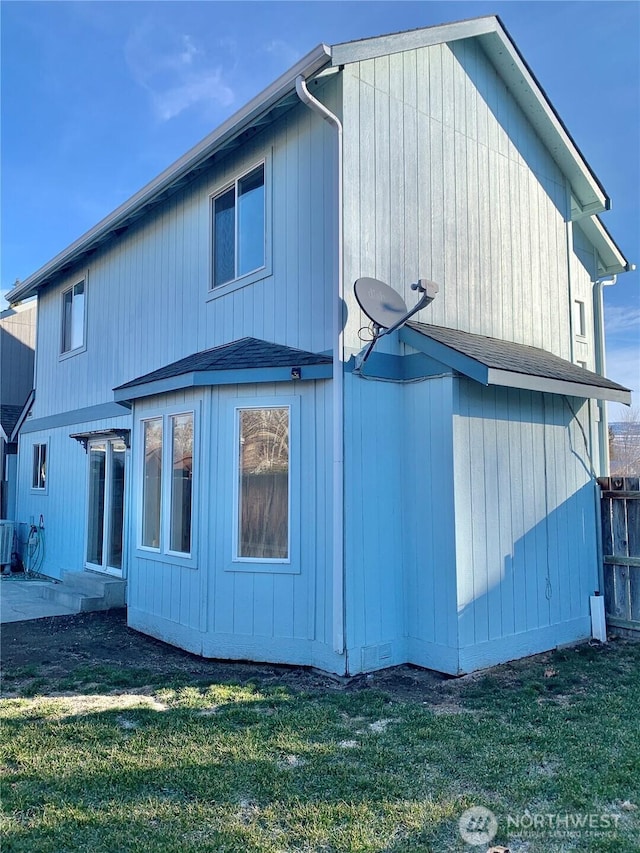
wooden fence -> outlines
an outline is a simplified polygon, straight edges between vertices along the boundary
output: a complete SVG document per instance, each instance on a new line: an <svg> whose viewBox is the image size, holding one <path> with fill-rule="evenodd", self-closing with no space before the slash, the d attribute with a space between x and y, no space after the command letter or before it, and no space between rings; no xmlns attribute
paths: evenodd
<svg viewBox="0 0 640 853"><path fill-rule="evenodd" d="M598 479L601 490L601 510L605 608L607 625L640 635L640 477L610 477Z"/></svg>

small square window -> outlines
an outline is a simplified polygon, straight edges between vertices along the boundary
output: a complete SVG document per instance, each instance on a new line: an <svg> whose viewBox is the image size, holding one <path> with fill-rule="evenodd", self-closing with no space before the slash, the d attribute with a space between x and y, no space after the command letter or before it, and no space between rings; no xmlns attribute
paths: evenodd
<svg viewBox="0 0 640 853"><path fill-rule="evenodd" d="M261 269L266 266L266 237L265 168L263 163L235 181L233 185L212 199L213 273L212 287L217 287Z"/></svg>
<svg viewBox="0 0 640 853"><path fill-rule="evenodd" d="M83 280L63 292L62 337L61 349L62 355L84 347L85 313L85 281Z"/></svg>
<svg viewBox="0 0 640 853"><path fill-rule="evenodd" d="M47 468L47 445L44 443L33 445L32 489L44 490L46 488Z"/></svg>

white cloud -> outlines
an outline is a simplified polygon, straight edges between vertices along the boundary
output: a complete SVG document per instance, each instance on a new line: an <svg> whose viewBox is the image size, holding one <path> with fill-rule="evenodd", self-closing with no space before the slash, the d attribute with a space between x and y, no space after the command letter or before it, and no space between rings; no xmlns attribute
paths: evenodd
<svg viewBox="0 0 640 853"><path fill-rule="evenodd" d="M280 60L283 67L287 68L293 65L300 59L302 55L299 50L292 45L280 39L272 39L264 45L265 52L276 57Z"/></svg>
<svg viewBox="0 0 640 853"><path fill-rule="evenodd" d="M168 120L178 115L186 109L192 106L212 99L224 106L232 104L234 100L234 94L230 87L225 84L220 69L197 75L191 75L183 82L162 92L153 92L153 102L157 115L163 120Z"/></svg>
<svg viewBox="0 0 640 853"><path fill-rule="evenodd" d="M235 94L225 78L224 68L234 67L236 61L229 62L228 54L233 48L232 44L221 45L219 61L215 63L190 35L174 32L165 26L148 19L131 33L125 45L125 58L134 81L148 92L156 117L165 122L177 116L185 110L198 105L208 107L213 103L227 107L234 102Z"/></svg>
<svg viewBox="0 0 640 853"><path fill-rule="evenodd" d="M613 334L630 332L636 330L640 335L640 307L630 306L611 306L605 308L605 325L607 334L611 335Z"/></svg>

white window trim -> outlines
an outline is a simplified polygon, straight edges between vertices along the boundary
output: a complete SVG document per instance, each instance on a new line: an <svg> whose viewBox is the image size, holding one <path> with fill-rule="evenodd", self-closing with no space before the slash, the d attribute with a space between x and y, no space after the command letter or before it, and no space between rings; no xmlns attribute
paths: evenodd
<svg viewBox="0 0 640 853"><path fill-rule="evenodd" d="M50 463L49 440L44 441L34 441L31 446L30 463L30 491L35 494L41 495L48 494ZM33 485L33 461L34 450L36 446L40 447L45 445L46 451L45 486L42 487Z"/></svg>
<svg viewBox="0 0 640 853"><path fill-rule="evenodd" d="M85 480L85 493L87 497L87 502L85 515L83 552L85 569L99 572L107 576L122 578L126 576L127 543L127 520L129 487L130 449L125 450L125 478L124 509L122 539L122 569L111 568L106 561L102 564L91 563L87 558L89 531L88 517L89 507L88 500L90 480L90 468L89 463L91 447L100 444L113 445L114 438L106 437L91 439L87 445L87 460ZM107 521L111 507L111 495L105 480L105 494L103 531L106 531ZM107 458L113 451L112 446L107 452Z"/></svg>
<svg viewBox="0 0 640 853"><path fill-rule="evenodd" d="M84 273L76 278L71 285L62 289L60 296L60 318L59 331L60 335L59 356L59 360L62 361L86 351L87 347L87 318L88 288L89 272L87 269ZM64 296L77 285L84 281L83 331L83 342L81 346L65 351L63 351L64 341Z"/></svg>
<svg viewBox="0 0 640 853"><path fill-rule="evenodd" d="M300 438L300 397L274 397L264 398L236 398L231 407L231 416L233 420L232 434L234 443L233 452L230 456L232 463L231 475L232 479L231 488L232 502L230 541L231 549L231 559L225 567L225 571L293 574L300 574L300 538L301 534L300 501L301 469ZM259 558L238 556L239 509L239 469L240 455L239 412L244 409L287 408L289 412L289 458L288 525L289 545L287 558Z"/></svg>
<svg viewBox="0 0 640 853"><path fill-rule="evenodd" d="M136 441L137 445L136 464L137 475L136 516L136 549L138 557L197 569L197 540L198 489L200 462L198 437L200 408L199 403L187 407L175 406L146 412L137 419ZM171 500L171 478L166 476L167 466L171 461L171 417L189 414L193 417L192 491L191 500L191 549L189 553L173 551L169 548L170 538ZM142 526L144 499L144 422L162 419L162 475L160 517L160 546L156 548L142 544ZM167 444L167 435L170 440Z"/></svg>
<svg viewBox="0 0 640 853"><path fill-rule="evenodd" d="M231 292L269 277L272 275L272 182L271 156L264 156L238 171L234 178L219 184L209 196L208 203L209 261L209 268L207 301L211 301ZM215 199L223 194L232 187L236 187L236 206L237 204L237 186L239 181L261 165L264 165L265 226L264 265L229 281L219 285L214 285L214 218L213 213Z"/></svg>
<svg viewBox="0 0 640 853"><path fill-rule="evenodd" d="M574 299L574 321L576 325L575 334L576 338L582 340L586 340L587 336L587 324L586 305L584 300L578 299Z"/></svg>

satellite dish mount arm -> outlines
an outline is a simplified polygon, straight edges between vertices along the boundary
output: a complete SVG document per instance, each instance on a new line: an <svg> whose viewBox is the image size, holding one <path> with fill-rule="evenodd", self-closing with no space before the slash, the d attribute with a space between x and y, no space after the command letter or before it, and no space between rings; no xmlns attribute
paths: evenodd
<svg viewBox="0 0 640 853"><path fill-rule="evenodd" d="M379 339L395 331L406 323L411 317L430 304L434 299L439 290L438 284L429 280L419 279L418 282L411 284L411 289L419 292L422 295L416 305L395 323L391 326L386 328L373 321L374 336L363 356L356 358L356 370L359 372L367 360L375 345Z"/></svg>
<svg viewBox="0 0 640 853"><path fill-rule="evenodd" d="M414 307L403 317L392 326L377 335L374 341L396 330L406 323L412 316L430 304L434 299L439 289L436 283L422 279L421 278L418 282L411 284L411 289L421 292L421 297Z"/></svg>

